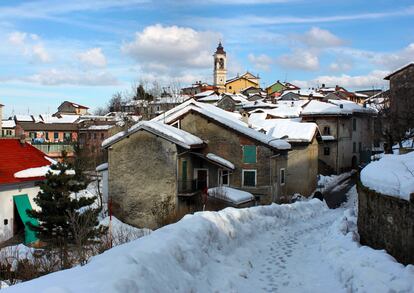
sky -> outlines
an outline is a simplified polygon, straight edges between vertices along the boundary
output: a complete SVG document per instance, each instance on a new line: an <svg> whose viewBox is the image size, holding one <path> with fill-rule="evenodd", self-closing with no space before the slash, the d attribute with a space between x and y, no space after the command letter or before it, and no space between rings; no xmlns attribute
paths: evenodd
<svg viewBox="0 0 414 293"><path fill-rule="evenodd" d="M207 0L200 1L184 0L78 0L64 1L40 0L36 1L0 1L0 103L5 105L2 115L54 113L61 101L68 100L90 107L92 113L97 107L105 106L113 94L117 92L128 94L133 86L140 82L149 86L155 81L164 86L173 85L187 86L199 80L211 83L213 75L213 54L220 39L227 53L228 79L247 70L260 76L262 88L278 80L288 81L305 88L313 87L323 84L330 86L341 85L350 90L380 88L387 88L388 83L382 79L390 72L403 65L414 60L414 2L410 0Z"/></svg>

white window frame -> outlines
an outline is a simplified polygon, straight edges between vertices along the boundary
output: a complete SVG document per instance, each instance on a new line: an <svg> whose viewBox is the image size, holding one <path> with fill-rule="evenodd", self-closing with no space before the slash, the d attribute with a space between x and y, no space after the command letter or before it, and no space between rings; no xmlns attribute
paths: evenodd
<svg viewBox="0 0 414 293"><path fill-rule="evenodd" d="M218 172L218 185L221 186L229 186L230 180L230 171L228 170L223 169L219 169ZM227 173L227 184L223 184L222 178L223 176L223 171L226 171Z"/></svg>
<svg viewBox="0 0 414 293"><path fill-rule="evenodd" d="M175 127L176 124L177 126L177 128L180 129L181 128L180 121L181 120L178 120L176 121L170 125L174 127Z"/></svg>
<svg viewBox="0 0 414 293"><path fill-rule="evenodd" d="M284 168L280 168L279 173L279 180L280 186L284 186L286 183L286 169ZM282 175L282 170L283 172L283 176ZM283 182L282 183L282 178L283 178Z"/></svg>
<svg viewBox="0 0 414 293"><path fill-rule="evenodd" d="M252 188L257 186L257 170L255 169L243 169L242 172L242 186L248 188ZM253 172L251 171L255 172L255 185L253 186L246 186L244 180L245 182L244 178L245 179L244 173L247 172Z"/></svg>

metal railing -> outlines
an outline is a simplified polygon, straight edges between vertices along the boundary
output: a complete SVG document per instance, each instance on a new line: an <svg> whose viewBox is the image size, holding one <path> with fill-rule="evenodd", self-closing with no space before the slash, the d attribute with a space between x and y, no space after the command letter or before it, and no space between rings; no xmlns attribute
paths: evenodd
<svg viewBox="0 0 414 293"><path fill-rule="evenodd" d="M47 154L54 153L59 153L59 154L63 151L67 152L68 153L73 153L74 151L74 146L73 144L63 143L33 143L32 145L41 151Z"/></svg>
<svg viewBox="0 0 414 293"><path fill-rule="evenodd" d="M178 193L182 194L191 193L198 192L196 191L201 191L206 186L206 182L205 181L197 180L178 180Z"/></svg>

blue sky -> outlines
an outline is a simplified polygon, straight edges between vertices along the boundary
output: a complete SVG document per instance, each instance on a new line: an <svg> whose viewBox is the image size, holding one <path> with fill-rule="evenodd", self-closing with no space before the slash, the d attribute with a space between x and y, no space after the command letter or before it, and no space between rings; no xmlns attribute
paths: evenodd
<svg viewBox="0 0 414 293"><path fill-rule="evenodd" d="M2 39L0 50L0 103L5 104L4 115L52 113L63 100L69 100L88 106L92 109L105 105L113 93L119 91L127 93L140 80L150 85L155 81L163 85L186 86L197 80L212 82L212 54L220 38L228 55L228 78L247 70L260 74L262 87L278 80L286 80L304 87L313 87L324 83L332 86L340 84L349 89L382 88L388 85L382 78L390 71L414 60L414 3L410 0L344 0L207 0L201 1L173 0L83 0L61 1L41 0L37 1L0 1L0 35Z"/></svg>

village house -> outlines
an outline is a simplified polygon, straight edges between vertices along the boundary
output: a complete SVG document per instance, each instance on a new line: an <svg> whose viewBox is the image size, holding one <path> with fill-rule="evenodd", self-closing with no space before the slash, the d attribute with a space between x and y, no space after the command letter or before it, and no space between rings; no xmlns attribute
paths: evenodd
<svg viewBox="0 0 414 293"><path fill-rule="evenodd" d="M324 143L322 148L319 151L319 159L324 163L330 167L332 171L338 174L344 171L357 168L359 164L364 164L369 162L373 145L373 122L376 111L370 108L364 107L350 101L344 100L330 100L325 102L313 100L304 106L300 114L302 121L309 122L315 122L318 126L321 132Z"/></svg>
<svg viewBox="0 0 414 293"><path fill-rule="evenodd" d="M1 139L0 142L0 242L7 240L15 235L24 234L24 243L30 243L36 241L35 233L29 229L26 223L29 221L33 224L37 222L32 219L26 214L26 210L38 207L33 200L39 191L39 187L35 184L40 180L44 180L44 175L51 162L44 153L35 148L23 140L15 139Z"/></svg>
<svg viewBox="0 0 414 293"><path fill-rule="evenodd" d="M218 102L222 97L218 93L218 92L211 90L203 92L202 92L193 96L193 98L197 101L201 102L214 104Z"/></svg>
<svg viewBox="0 0 414 293"><path fill-rule="evenodd" d="M277 81L266 88L267 95L270 96L276 97L281 95L283 91L288 90L299 90L300 88L288 82L280 82L278 79Z"/></svg>
<svg viewBox="0 0 414 293"><path fill-rule="evenodd" d="M229 93L233 93L236 94L248 88L253 87L260 88L259 81L259 77L254 75L249 72L247 72L241 76L237 76L233 78L226 81L225 86L225 91Z"/></svg>
<svg viewBox="0 0 414 293"><path fill-rule="evenodd" d="M247 99L247 97L241 94L235 94L225 93L221 95L221 99L216 103L217 107L230 112L239 111L242 109L244 104L249 102Z"/></svg>
<svg viewBox="0 0 414 293"><path fill-rule="evenodd" d="M290 147L288 142L268 136L248 127L241 119L241 115L224 111L214 106L190 100L148 122L139 123L128 131L120 133L103 142L103 147L108 149L109 194L113 201L114 214L131 225L140 226L155 227L159 226L157 209L160 205L169 206L171 211L177 208L177 203L188 203L199 197L202 189L224 186L246 191L254 195L258 203L265 204L282 201L286 193L286 179L287 153Z"/></svg>
<svg viewBox="0 0 414 293"><path fill-rule="evenodd" d="M191 97L195 97L194 96L203 92L210 91L217 92L218 90L218 88L216 86L205 83L201 81L199 81L195 83L190 87L182 88L181 90L181 94L183 95L187 95Z"/></svg>
<svg viewBox="0 0 414 293"><path fill-rule="evenodd" d="M1 137L9 137L7 138L17 137L16 134L17 133L22 131L16 129L18 128L14 120L10 119L8 120L2 120L1 125L2 123L2 129L0 132Z"/></svg>
<svg viewBox="0 0 414 293"><path fill-rule="evenodd" d="M88 110L89 109L88 107L80 105L79 104L67 101L65 101L58 107L58 111L54 114L57 115L88 115L87 109Z"/></svg>

